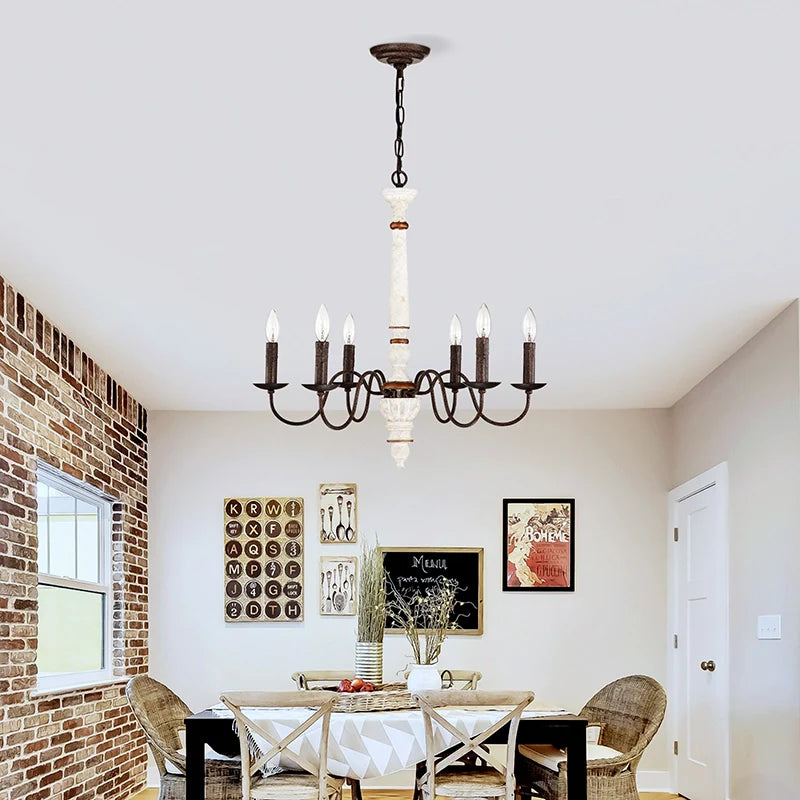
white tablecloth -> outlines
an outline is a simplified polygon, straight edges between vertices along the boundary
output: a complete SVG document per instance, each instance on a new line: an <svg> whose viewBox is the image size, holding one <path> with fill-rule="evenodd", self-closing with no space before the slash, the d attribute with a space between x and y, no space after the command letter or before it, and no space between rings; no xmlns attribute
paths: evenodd
<svg viewBox="0 0 800 800"><path fill-rule="evenodd" d="M332 713L331 718L328 751L328 770L331 775L361 779L378 777L413 767L425 759L425 737L423 717L420 709L347 713ZM279 741L311 715L312 709L285 708L267 709L244 709L243 713L255 721ZM489 728L506 714L509 709L479 708L466 709L446 708L439 712L458 730L472 737ZM322 722L317 722L289 746L289 750L317 765ZM443 752L459 742L454 736L439 726L433 726L436 752ZM523 712L523 719L567 713L563 709L547 708L533 708ZM269 770L298 768L288 757L281 757L280 763L270 763ZM232 718L232 713L224 706L216 706L213 710L216 715ZM257 745L266 753L270 748L264 740L255 736Z"/></svg>

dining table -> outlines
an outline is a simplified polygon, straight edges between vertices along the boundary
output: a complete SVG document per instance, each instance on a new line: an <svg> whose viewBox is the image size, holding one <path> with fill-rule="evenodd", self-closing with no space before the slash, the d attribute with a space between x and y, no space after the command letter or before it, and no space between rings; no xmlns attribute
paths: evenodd
<svg viewBox="0 0 800 800"><path fill-rule="evenodd" d="M422 711L418 708L361 712L333 712L331 716L328 750L328 770L330 774L359 781L383 776L415 767L425 760L425 737ZM569 800L586 800L586 719L554 709L532 707L522 712L517 739L518 743L551 745L565 749ZM226 757L239 754L239 739L234 730L232 713L223 705L212 707L186 717L186 800L205 800L205 761L207 747ZM443 709L442 714L459 730L472 736L488 729L509 710L497 708L464 707ZM254 718L257 711L259 724L282 736L302 722L297 709L262 709L250 711ZM319 743L319 728L314 742L314 728L310 728L301 744L303 755L311 758ZM454 744L448 732L443 729L436 734L436 752L443 752ZM486 739L488 744L507 744L509 727L508 723ZM292 767L283 760L271 768Z"/></svg>

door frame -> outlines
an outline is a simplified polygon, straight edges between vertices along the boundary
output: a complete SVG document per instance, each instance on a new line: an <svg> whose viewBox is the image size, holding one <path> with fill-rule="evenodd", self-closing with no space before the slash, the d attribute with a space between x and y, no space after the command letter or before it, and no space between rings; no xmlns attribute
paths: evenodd
<svg viewBox="0 0 800 800"><path fill-rule="evenodd" d="M725 798L729 798L730 752L730 650L729 630L730 604L730 570L729 483L727 462L723 462L671 490L668 494L668 608L667 655L668 697L677 699L667 705L667 728L671 742L678 739L678 651L674 646L678 617L678 590L677 550L674 546L674 530L678 522L678 510L680 502L712 486L716 486L721 503L722 535L725 550L722 554L722 591L726 599L722 637L724 644L722 657L726 666L719 676L722 684L720 692L722 699L721 720L727 733L723 745L723 785ZM674 791L678 791L677 757L671 754L670 779Z"/></svg>

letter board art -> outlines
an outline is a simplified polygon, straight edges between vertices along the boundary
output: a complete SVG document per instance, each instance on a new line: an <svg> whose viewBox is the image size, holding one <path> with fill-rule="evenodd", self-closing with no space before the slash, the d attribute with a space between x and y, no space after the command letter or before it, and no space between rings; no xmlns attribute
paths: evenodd
<svg viewBox="0 0 800 800"><path fill-rule="evenodd" d="M304 594L303 589L304 507L302 498L226 498L224 502L224 610L226 622L290 622L303 620Z"/></svg>

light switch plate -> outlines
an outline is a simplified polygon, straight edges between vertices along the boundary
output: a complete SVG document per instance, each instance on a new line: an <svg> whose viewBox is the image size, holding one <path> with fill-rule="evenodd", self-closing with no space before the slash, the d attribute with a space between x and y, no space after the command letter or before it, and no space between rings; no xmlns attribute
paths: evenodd
<svg viewBox="0 0 800 800"><path fill-rule="evenodd" d="M781 615L762 615L758 617L758 639L781 639Z"/></svg>

